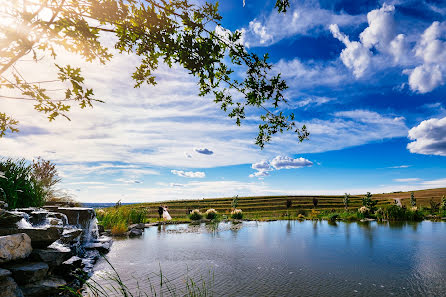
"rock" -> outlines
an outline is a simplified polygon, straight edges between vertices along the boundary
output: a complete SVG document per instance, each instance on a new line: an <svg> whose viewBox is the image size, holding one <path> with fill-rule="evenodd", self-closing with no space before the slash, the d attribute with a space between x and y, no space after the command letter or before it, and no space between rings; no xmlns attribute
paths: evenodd
<svg viewBox="0 0 446 297"><path fill-rule="evenodd" d="M11 275L12 274L9 270L0 268L0 280L1 280Z"/></svg>
<svg viewBox="0 0 446 297"><path fill-rule="evenodd" d="M0 208L5 209L9 208L8 207L8 203L7 203L4 201L0 201Z"/></svg>
<svg viewBox="0 0 446 297"><path fill-rule="evenodd" d="M41 228L23 229L19 229L19 232L22 232L27 234L31 239L31 243L33 248L45 248L50 245L61 237L63 230L62 228L56 227L49 227L45 228Z"/></svg>
<svg viewBox="0 0 446 297"><path fill-rule="evenodd" d="M82 259L80 257L76 256L72 256L71 258L67 260L62 263L63 266L71 266L75 268L81 268L83 264L82 263Z"/></svg>
<svg viewBox="0 0 446 297"><path fill-rule="evenodd" d="M142 223L138 223L140 224L133 224L128 227L129 232L132 229L139 229L144 230L146 224Z"/></svg>
<svg viewBox="0 0 446 297"><path fill-rule="evenodd" d="M66 279L68 278L70 279L74 279L75 277L72 273L78 269L83 269L84 265L81 258L77 256L72 256L71 258L65 261L59 266L55 268L54 273L63 276L65 280Z"/></svg>
<svg viewBox="0 0 446 297"><path fill-rule="evenodd" d="M146 223L144 227L147 228L155 226L158 226L160 224L156 222L157 223Z"/></svg>
<svg viewBox="0 0 446 297"><path fill-rule="evenodd" d="M98 227L98 231L100 234L106 231L105 230L105 229L103 225L97 225Z"/></svg>
<svg viewBox="0 0 446 297"><path fill-rule="evenodd" d="M46 219L48 215L48 211L44 210L34 210L36 211L32 211L29 215L29 220L32 225L41 225L45 223L46 223Z"/></svg>
<svg viewBox="0 0 446 297"><path fill-rule="evenodd" d="M84 231L81 229L65 229L60 239L61 242L64 243L70 243L77 240L82 233Z"/></svg>
<svg viewBox="0 0 446 297"><path fill-rule="evenodd" d="M0 263L8 262L13 260L22 259L28 257L32 251L31 240L27 234L20 233L16 234L4 236L0 236Z"/></svg>
<svg viewBox="0 0 446 297"><path fill-rule="evenodd" d="M68 224L76 226L82 229L88 229L89 226L91 221L95 218L95 213L93 209L91 208L74 207L70 208L59 207L57 211L58 212L65 214L68 220Z"/></svg>
<svg viewBox="0 0 446 297"><path fill-rule="evenodd" d="M13 278L9 277L5 277L4 279L0 279L0 293L2 297L23 297L23 294L21 290L16 283Z"/></svg>
<svg viewBox="0 0 446 297"><path fill-rule="evenodd" d="M132 229L128 232L128 236L130 237L134 237L141 236L143 232L141 229L138 229L134 228L136 229Z"/></svg>
<svg viewBox="0 0 446 297"><path fill-rule="evenodd" d="M26 284L39 281L45 278L48 272L49 267L46 263L42 262L29 262L27 263L20 263L12 265L8 265L7 267L12 273L13 278L19 285Z"/></svg>
<svg viewBox="0 0 446 297"><path fill-rule="evenodd" d="M7 228L16 227L16 223L22 219L24 217L18 213L6 211L2 209L0 209L0 227L5 228Z"/></svg>
<svg viewBox="0 0 446 297"><path fill-rule="evenodd" d="M102 241L86 244L84 247L85 249L90 250L94 249L98 251L102 254L108 253L111 247L111 240L107 241Z"/></svg>
<svg viewBox="0 0 446 297"><path fill-rule="evenodd" d="M72 253L70 249L60 249L49 248L45 249L35 249L31 254L31 259L35 261L41 261L46 263L51 267L53 267L61 265L65 260L69 259L72 255Z"/></svg>
<svg viewBox="0 0 446 297"><path fill-rule="evenodd" d="M62 279L52 277L52 278L45 279L40 281L22 286L21 289L25 297L42 297L55 296L61 291L61 287L66 285L67 283Z"/></svg>
<svg viewBox="0 0 446 297"><path fill-rule="evenodd" d="M49 218L53 218L61 220L63 225L67 225L68 224L68 220L66 215L61 213L55 212L49 212L48 217Z"/></svg>

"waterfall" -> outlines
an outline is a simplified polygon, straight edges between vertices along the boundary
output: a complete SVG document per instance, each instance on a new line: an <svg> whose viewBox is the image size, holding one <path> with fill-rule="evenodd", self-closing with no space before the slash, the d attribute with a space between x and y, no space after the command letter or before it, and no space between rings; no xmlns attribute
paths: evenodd
<svg viewBox="0 0 446 297"><path fill-rule="evenodd" d="M22 218L21 220L16 223L18 228L21 229L29 229L33 228L32 224L28 222L25 218Z"/></svg>

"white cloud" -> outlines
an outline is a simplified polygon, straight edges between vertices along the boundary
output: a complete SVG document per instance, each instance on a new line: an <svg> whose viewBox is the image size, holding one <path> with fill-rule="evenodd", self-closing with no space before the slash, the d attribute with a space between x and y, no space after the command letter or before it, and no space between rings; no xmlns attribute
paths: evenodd
<svg viewBox="0 0 446 297"><path fill-rule="evenodd" d="M407 168L411 167L411 165L399 165L395 166L388 167L386 168L394 169L398 169Z"/></svg>
<svg viewBox="0 0 446 297"><path fill-rule="evenodd" d="M421 180L420 178L401 178L397 179L393 179L395 180L393 181L405 183L417 182Z"/></svg>
<svg viewBox="0 0 446 297"><path fill-rule="evenodd" d="M342 61L346 67L352 70L356 78L362 77L368 68L371 61L372 54L368 48L364 46L361 42L355 41L350 41L348 37L345 34L341 33L337 24L332 24L329 28L334 37L343 42L346 48L342 50L340 57Z"/></svg>
<svg viewBox="0 0 446 297"><path fill-rule="evenodd" d="M409 131L408 136L412 141L407 146L407 147L411 153L415 153L429 155L435 155L446 156L446 117L439 119L435 118L423 121L419 125L414 127Z"/></svg>
<svg viewBox="0 0 446 297"><path fill-rule="evenodd" d="M192 158L192 155L186 152L184 153L186 157L187 158L189 159Z"/></svg>
<svg viewBox="0 0 446 297"><path fill-rule="evenodd" d="M322 30L332 23L349 26L359 24L365 20L364 16L360 15L355 16L343 13L336 13L332 11L324 9L310 3L300 3L294 2L289 10L286 14L280 14L275 10L264 16L259 16L250 22L248 28L243 28L245 45L254 46L268 46L277 42L283 39L297 35L305 35L314 34Z"/></svg>
<svg viewBox="0 0 446 297"><path fill-rule="evenodd" d="M192 178L203 178L205 177L205 173L203 172L197 172L187 171L175 170L171 170L172 173L179 176L183 177Z"/></svg>
<svg viewBox="0 0 446 297"><path fill-rule="evenodd" d="M395 7L392 5L388 5L384 3L381 8L370 11L367 15L368 26L360 35L360 39L362 43L366 48L370 48L374 47L382 51L388 51L388 46L393 40L396 34L395 31L396 30L395 26L394 15Z"/></svg>
<svg viewBox="0 0 446 297"><path fill-rule="evenodd" d="M307 159L301 157L299 158L294 159L286 156L276 156L270 163L276 170L285 169L299 168L312 166L314 162L312 162Z"/></svg>
<svg viewBox="0 0 446 297"><path fill-rule="evenodd" d="M430 27L425 30L415 48L415 55L423 60L423 64L418 66L411 70L407 69L404 72L409 74L409 83L410 87L413 91L417 91L421 93L426 93L431 91L444 83L446 72L445 64L446 62L446 42L439 39L446 33L446 27L445 23L440 23L436 21L432 23Z"/></svg>
<svg viewBox="0 0 446 297"><path fill-rule="evenodd" d="M249 175L249 177L257 177L261 178L269 175L269 171L284 169L289 169L307 167L312 166L314 163L302 157L294 159L286 156L282 156L278 155L269 162L265 160L252 164L253 169L258 170L254 173Z"/></svg>
<svg viewBox="0 0 446 297"><path fill-rule="evenodd" d="M206 148L196 148L194 149L197 153L207 155L212 155L214 152Z"/></svg>

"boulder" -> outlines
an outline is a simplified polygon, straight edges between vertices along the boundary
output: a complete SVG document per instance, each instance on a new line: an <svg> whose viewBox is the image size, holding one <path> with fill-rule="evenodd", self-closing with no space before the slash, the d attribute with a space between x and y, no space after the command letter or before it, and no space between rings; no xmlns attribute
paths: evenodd
<svg viewBox="0 0 446 297"><path fill-rule="evenodd" d="M31 259L35 261L41 261L46 263L51 267L53 267L61 265L65 260L69 259L72 255L72 253L70 249L60 249L49 248L45 249L35 249L31 254Z"/></svg>
<svg viewBox="0 0 446 297"><path fill-rule="evenodd" d="M27 234L20 233L16 234L4 236L0 236L0 263L8 262L13 260L22 259L28 257L32 251L31 240Z"/></svg>
<svg viewBox="0 0 446 297"><path fill-rule="evenodd" d="M84 265L81 258L77 256L72 256L71 258L63 262L60 266L56 267L55 271L53 272L55 273L62 276L66 279L69 278L73 278L73 272L84 267Z"/></svg>
<svg viewBox="0 0 446 297"><path fill-rule="evenodd" d="M138 223L140 224L133 224L128 227L129 232L132 229L139 229L144 230L146 224L142 223Z"/></svg>
<svg viewBox="0 0 446 297"><path fill-rule="evenodd" d="M12 228L16 227L16 223L22 219L24 217L18 213L6 211L2 209L0 209L0 227L5 228Z"/></svg>
<svg viewBox="0 0 446 297"><path fill-rule="evenodd" d="M31 243L33 248L45 248L50 245L61 237L63 230L62 228L56 227L47 227L45 228L20 229L19 228L19 232L22 232L27 234L31 239Z"/></svg>
<svg viewBox="0 0 446 297"><path fill-rule="evenodd" d="M60 207L56 211L63 214L65 214L68 220L68 224L76 226L83 229L88 229L92 220L95 218L95 213L93 209L91 208L74 207L70 208Z"/></svg>
<svg viewBox="0 0 446 297"><path fill-rule="evenodd" d="M9 276L11 276L12 273L9 270L0 268L0 280L1 280Z"/></svg>
<svg viewBox="0 0 446 297"><path fill-rule="evenodd" d="M0 279L0 295L3 297L23 297L23 294L21 290L16 283L13 278L9 277L4 277L6 278Z"/></svg>
<svg viewBox="0 0 446 297"><path fill-rule="evenodd" d="M21 289L25 297L40 297L57 296L60 291L61 291L61 287L66 285L68 283L62 279L52 277L47 279L25 285L21 287Z"/></svg>
<svg viewBox="0 0 446 297"><path fill-rule="evenodd" d="M45 278L48 272L49 267L46 263L42 262L27 262L25 263L20 263L6 266L12 273L13 278L19 285L26 284L39 281Z"/></svg>
<svg viewBox="0 0 446 297"><path fill-rule="evenodd" d="M63 213L53 212L49 212L48 217L49 218L54 218L58 219L62 221L63 225L67 225L68 224L68 220L66 216L67 215L61 214Z"/></svg>
<svg viewBox="0 0 446 297"><path fill-rule="evenodd" d="M137 237L142 235L143 231L141 229L137 229L135 228L136 229L132 229L128 232L128 236L131 237Z"/></svg>
<svg viewBox="0 0 446 297"><path fill-rule="evenodd" d="M100 234L106 231L105 230L105 229L103 225L99 225L99 223L97 227L98 227L98 231Z"/></svg>
<svg viewBox="0 0 446 297"><path fill-rule="evenodd" d="M65 229L60 239L61 242L64 243L70 243L76 240L83 232L83 230L81 229Z"/></svg>
<svg viewBox="0 0 446 297"><path fill-rule="evenodd" d="M41 225L45 223L46 223L46 219L48 215L48 211L44 210L34 210L36 211L32 211L29 215L29 220L32 225Z"/></svg>

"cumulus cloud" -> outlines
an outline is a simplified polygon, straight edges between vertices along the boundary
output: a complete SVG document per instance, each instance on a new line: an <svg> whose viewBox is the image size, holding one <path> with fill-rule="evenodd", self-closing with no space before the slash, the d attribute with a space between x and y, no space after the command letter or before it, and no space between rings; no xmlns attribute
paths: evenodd
<svg viewBox="0 0 446 297"><path fill-rule="evenodd" d="M248 28L242 28L244 35L245 45L252 46L268 46L286 38L296 35L301 35L316 34L331 23L335 23L349 26L361 23L365 20L363 15L351 15L344 13L338 13L318 7L308 2L304 3L294 2L289 10L286 14L278 14L275 9L267 15L260 16L249 22Z"/></svg>
<svg viewBox="0 0 446 297"><path fill-rule="evenodd" d="M214 152L206 148L196 148L194 149L197 153L207 155L212 155Z"/></svg>
<svg viewBox="0 0 446 297"><path fill-rule="evenodd" d="M263 160L257 163L253 163L251 167L257 171L248 177L264 177L269 175L269 171L285 169L289 169L306 167L314 165L312 164L314 163L302 157L294 159L286 156L282 156L278 155L270 161Z"/></svg>
<svg viewBox="0 0 446 297"><path fill-rule="evenodd" d="M408 137L413 141L408 144L407 147L411 153L415 153L429 155L435 155L446 156L446 117L439 119L435 118L423 121L418 125L409 130Z"/></svg>
<svg viewBox="0 0 446 297"><path fill-rule="evenodd" d="M307 159L301 157L299 158L294 159L286 156L276 156L270 163L276 170L285 169L299 168L311 166L313 165L313 162L312 162Z"/></svg>
<svg viewBox="0 0 446 297"><path fill-rule="evenodd" d="M332 24L329 28L334 37L343 42L346 48L342 50L340 57L345 66L353 71L354 77L358 78L362 77L369 66L371 59L372 54L368 48L364 46L361 42L355 41L350 41L348 37L345 34L341 33L337 24Z"/></svg>
<svg viewBox="0 0 446 297"><path fill-rule="evenodd" d="M171 170L171 174L172 173L179 176L189 178L203 178L205 177L205 173L203 172L197 172L187 171L175 170Z"/></svg>
<svg viewBox="0 0 446 297"><path fill-rule="evenodd" d="M446 27L445 23L441 23L437 21L431 24L423 33L415 48L415 55L423 60L423 64L418 66L411 70L406 68L405 73L409 73L409 85L412 90L422 93L426 93L431 91L444 83L446 69L444 64L446 63L446 42L439 39L446 33Z"/></svg>

